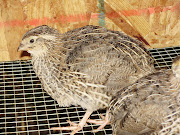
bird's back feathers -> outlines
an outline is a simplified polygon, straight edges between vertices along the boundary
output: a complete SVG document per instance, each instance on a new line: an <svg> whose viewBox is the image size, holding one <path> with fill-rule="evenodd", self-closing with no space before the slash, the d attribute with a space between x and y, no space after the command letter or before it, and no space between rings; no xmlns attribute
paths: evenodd
<svg viewBox="0 0 180 135"><path fill-rule="evenodd" d="M180 115L180 101L179 97L180 87L179 78L176 76L180 73L173 70L167 70L160 70L141 78L137 81L131 85L123 89L118 92L117 96L113 97L113 99L110 106L111 118L112 125L114 126L114 135L127 134L147 134L154 133L164 135L171 135L180 133L179 119ZM172 68L174 70L174 64ZM180 68L180 65L177 66Z"/></svg>

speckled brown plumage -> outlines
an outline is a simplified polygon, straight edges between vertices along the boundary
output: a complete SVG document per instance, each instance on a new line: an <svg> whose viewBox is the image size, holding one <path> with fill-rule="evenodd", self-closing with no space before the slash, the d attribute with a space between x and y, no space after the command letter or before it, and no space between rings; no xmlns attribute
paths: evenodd
<svg viewBox="0 0 180 135"><path fill-rule="evenodd" d="M27 32L23 37L19 50L23 50L27 51L31 54L33 67L37 75L40 79L45 90L49 95L57 101L60 106L79 105L91 113L96 110L107 108L112 96L120 89L125 87L134 82L139 78L154 71L153 61L147 52L142 43L132 38L121 32L108 30L105 28L97 26L87 26L70 31L63 34L60 34L57 30L44 25L35 28Z"/></svg>
<svg viewBox="0 0 180 135"><path fill-rule="evenodd" d="M118 92L117 96L113 98L111 102L110 111L111 123L113 127L113 135L135 135L139 134L148 135L152 134L167 135L176 135L180 134L180 56L175 59L173 63L172 70L166 70L164 69L148 75L139 79L134 83L129 86Z"/></svg>

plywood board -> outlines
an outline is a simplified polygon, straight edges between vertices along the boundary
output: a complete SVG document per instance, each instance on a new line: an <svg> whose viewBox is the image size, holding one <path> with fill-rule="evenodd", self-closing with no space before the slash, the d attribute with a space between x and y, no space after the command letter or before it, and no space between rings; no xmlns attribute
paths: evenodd
<svg viewBox="0 0 180 135"><path fill-rule="evenodd" d="M39 0L2 0L0 3L0 49L1 53L0 60L1 61L24 59L30 58L29 56L23 57L21 53L17 51L19 44L24 33L30 29L35 27L41 25L45 24L58 29L61 33L90 24L95 25L102 25L99 20L102 19L104 22L104 27L113 30L121 30L129 35L138 39L144 42L148 47L155 48L173 46L180 46L180 0L151 0L147 1L143 0L90 0ZM105 14L104 18L100 18L100 14ZM101 3L104 6L100 6Z"/></svg>

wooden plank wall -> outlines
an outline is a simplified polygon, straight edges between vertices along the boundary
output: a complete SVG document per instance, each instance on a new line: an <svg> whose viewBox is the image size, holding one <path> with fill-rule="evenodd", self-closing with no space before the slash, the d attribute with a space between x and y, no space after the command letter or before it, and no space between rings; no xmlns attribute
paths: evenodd
<svg viewBox="0 0 180 135"><path fill-rule="evenodd" d="M89 24L94 25L104 25L106 28L114 30L119 30L123 31L129 35L134 37L144 42L148 47L155 48L173 46L180 46L180 0L112 0L1 0L0 3L0 61L4 61L24 59L28 59L30 57L16 51L23 35L26 31L39 25L45 24L58 29L62 33L72 29L84 26Z"/></svg>

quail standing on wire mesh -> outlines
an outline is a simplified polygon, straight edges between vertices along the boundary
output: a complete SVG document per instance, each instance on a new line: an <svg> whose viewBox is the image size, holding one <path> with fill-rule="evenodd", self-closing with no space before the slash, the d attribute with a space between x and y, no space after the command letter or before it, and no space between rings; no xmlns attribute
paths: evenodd
<svg viewBox="0 0 180 135"><path fill-rule="evenodd" d="M103 109L107 108L112 96L120 89L134 82L139 78L154 71L153 60L149 55L141 42L134 39L121 32L108 30L102 27L89 25L61 34L55 29L45 25L43 25L30 30L24 35L18 50L22 50L27 51L31 54L33 67L37 75L40 79L45 90L51 97L57 101L60 106L80 105L82 108L86 109L86 112L79 124L73 124L69 127L62 127L52 128L55 130L73 130L72 135L76 133L83 128L92 112L99 109ZM103 124L97 129L103 128L109 120L105 119Z"/></svg>
<svg viewBox="0 0 180 135"><path fill-rule="evenodd" d="M153 73L141 78L134 83L129 86L124 88L124 89L119 91L117 95L112 99L110 107L110 120L113 127L113 135L136 135L140 134L147 135L153 134L164 135L180 135L180 55L174 61L172 66L172 70L164 69Z"/></svg>

